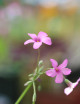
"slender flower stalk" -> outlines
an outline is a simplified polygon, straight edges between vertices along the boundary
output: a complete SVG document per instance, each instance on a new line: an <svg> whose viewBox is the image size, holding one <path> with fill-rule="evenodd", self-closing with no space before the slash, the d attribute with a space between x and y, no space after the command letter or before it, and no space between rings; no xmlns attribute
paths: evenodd
<svg viewBox="0 0 80 104"><path fill-rule="evenodd" d="M38 53L37 62L37 71L38 73L39 66L38 65L40 57L40 49L38 49Z"/></svg>
<svg viewBox="0 0 80 104"><path fill-rule="evenodd" d="M21 95L15 103L15 104L19 104L25 95L28 91L32 85L32 83L30 83L25 89L22 93Z"/></svg>
<svg viewBox="0 0 80 104"><path fill-rule="evenodd" d="M33 103L31 104L35 104L36 100L36 86L34 80L33 82L33 92L34 90L33 95L33 100L32 98Z"/></svg>
<svg viewBox="0 0 80 104"><path fill-rule="evenodd" d="M31 103L34 104L35 104L35 102Z"/></svg>

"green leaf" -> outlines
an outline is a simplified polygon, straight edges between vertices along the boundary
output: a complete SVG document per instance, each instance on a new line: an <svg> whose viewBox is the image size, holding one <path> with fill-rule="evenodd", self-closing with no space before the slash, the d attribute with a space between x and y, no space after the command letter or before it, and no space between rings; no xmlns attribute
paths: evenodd
<svg viewBox="0 0 80 104"><path fill-rule="evenodd" d="M37 87L38 91L41 91L41 85L38 85L38 89Z"/></svg>
<svg viewBox="0 0 80 104"><path fill-rule="evenodd" d="M38 66L39 64L39 66L43 64L43 60L40 60Z"/></svg>
<svg viewBox="0 0 80 104"><path fill-rule="evenodd" d="M40 72L39 75L45 74L45 72Z"/></svg>
<svg viewBox="0 0 80 104"><path fill-rule="evenodd" d="M33 81L28 81L23 85L26 86L32 82Z"/></svg>
<svg viewBox="0 0 80 104"><path fill-rule="evenodd" d="M33 74L30 74L27 76L32 77L33 77Z"/></svg>
<svg viewBox="0 0 80 104"><path fill-rule="evenodd" d="M34 74L38 73L37 72L37 69L36 67Z"/></svg>
<svg viewBox="0 0 80 104"><path fill-rule="evenodd" d="M43 69L45 67L41 66L38 71L39 74Z"/></svg>

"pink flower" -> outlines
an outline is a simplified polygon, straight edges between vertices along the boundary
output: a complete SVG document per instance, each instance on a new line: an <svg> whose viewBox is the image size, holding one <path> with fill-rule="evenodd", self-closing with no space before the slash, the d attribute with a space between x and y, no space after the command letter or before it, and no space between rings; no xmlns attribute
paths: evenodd
<svg viewBox="0 0 80 104"><path fill-rule="evenodd" d="M80 78L74 83L71 82L67 79L65 79L65 83L70 87L68 87L64 89L64 93L67 95L69 95L78 84L80 80Z"/></svg>
<svg viewBox="0 0 80 104"><path fill-rule="evenodd" d="M46 45L51 45L52 44L50 36L49 38L48 35L44 32L40 32L39 31L38 36L36 34L32 34L28 33L28 35L33 39L30 39L24 42L24 45L31 43L34 43L33 46L34 49L38 49L42 44L43 43L48 44Z"/></svg>
<svg viewBox="0 0 80 104"><path fill-rule="evenodd" d="M7 6L5 12L6 10L6 16L11 20L15 19L17 16L21 16L22 14L21 6L16 2L15 2L13 3L12 3Z"/></svg>
<svg viewBox="0 0 80 104"><path fill-rule="evenodd" d="M46 71L46 75L50 76L51 77L55 77L56 76L55 82L58 83L62 83L63 81L63 75L69 75L71 73L71 69L66 68L68 61L66 58L63 62L63 63L58 66L58 64L56 60L52 59L50 59L50 60L52 64L53 68L49 69L51 70Z"/></svg>

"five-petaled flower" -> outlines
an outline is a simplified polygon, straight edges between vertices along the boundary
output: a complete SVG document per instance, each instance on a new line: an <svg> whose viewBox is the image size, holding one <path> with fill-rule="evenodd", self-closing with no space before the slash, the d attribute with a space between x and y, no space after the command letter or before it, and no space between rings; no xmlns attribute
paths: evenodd
<svg viewBox="0 0 80 104"><path fill-rule="evenodd" d="M53 68L50 68L50 70L46 71L46 75L50 76L51 77L55 77L56 76L55 82L58 83L62 83L64 78L63 79L63 75L69 75L71 73L71 69L67 68L66 67L68 63L68 60L66 58L63 62L63 63L58 66L58 64L56 60L52 59L50 59L50 60L52 64Z"/></svg>
<svg viewBox="0 0 80 104"><path fill-rule="evenodd" d="M65 83L69 86L68 87L64 89L64 93L67 95L69 95L78 84L80 80L80 78L74 83L73 83L67 79L65 79Z"/></svg>
<svg viewBox="0 0 80 104"><path fill-rule="evenodd" d="M32 34L28 33L28 35L33 39L30 39L24 42L24 45L31 43L34 43L33 46L34 49L38 49L42 44L43 43L48 44L46 45L51 45L52 44L50 36L49 38L48 35L44 32L40 32L39 31L38 36L36 34Z"/></svg>

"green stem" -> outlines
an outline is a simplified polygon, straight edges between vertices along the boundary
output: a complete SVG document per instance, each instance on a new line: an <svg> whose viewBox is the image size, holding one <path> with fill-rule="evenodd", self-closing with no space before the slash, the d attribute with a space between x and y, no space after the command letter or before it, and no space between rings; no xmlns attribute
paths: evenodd
<svg viewBox="0 0 80 104"><path fill-rule="evenodd" d="M32 104L35 104L35 102L32 102Z"/></svg>
<svg viewBox="0 0 80 104"><path fill-rule="evenodd" d="M31 104L35 104L36 100L36 86L34 80L33 82L33 92L34 90L33 95L33 101L32 99L33 103Z"/></svg>
<svg viewBox="0 0 80 104"><path fill-rule="evenodd" d="M25 89L21 95L15 103L15 104L19 104L20 102L23 98L32 85L32 83L30 83Z"/></svg>
<svg viewBox="0 0 80 104"><path fill-rule="evenodd" d="M37 71L38 73L39 66L38 66L40 55L40 50L38 48L38 53L37 64Z"/></svg>

